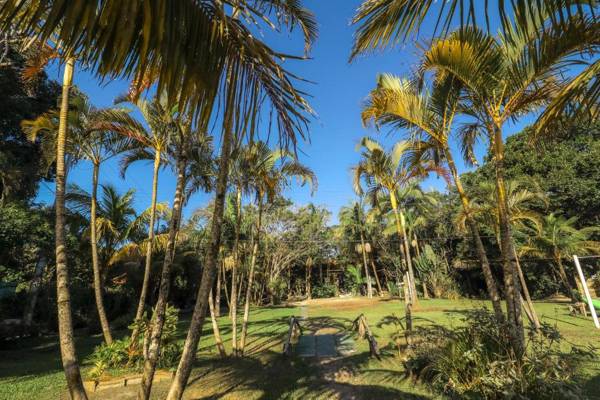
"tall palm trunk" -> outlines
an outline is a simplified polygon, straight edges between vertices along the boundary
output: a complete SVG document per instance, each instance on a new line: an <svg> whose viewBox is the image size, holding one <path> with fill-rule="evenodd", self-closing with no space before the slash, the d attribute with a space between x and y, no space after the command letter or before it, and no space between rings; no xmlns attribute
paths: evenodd
<svg viewBox="0 0 600 400"><path fill-rule="evenodd" d="M506 298L507 318L511 337L515 352L519 358L525 352L525 343L524 330L521 312L521 305L518 274L516 265L514 245L510 223L508 203L505 190L504 171L504 146L501 131L497 126L494 130L494 152L496 172L496 185L500 234L503 263L505 294Z"/></svg>
<svg viewBox="0 0 600 400"><path fill-rule="evenodd" d="M209 304L208 304L211 317L214 339L215 337L215 343L219 352L221 358L225 358L227 355L221 336L219 327L218 322L216 318L215 307L213 300L213 295L212 290L209 294L208 300Z"/></svg>
<svg viewBox="0 0 600 400"><path fill-rule="evenodd" d="M99 262L97 243L97 229L96 225L97 201L97 194L99 170L100 166L98 162L93 162L92 190L91 201L90 224L90 240L92 255L92 259L94 286L94 290L96 305L101 327L106 344L110 345L113 341L108 320L104 306L103 297L102 279Z"/></svg>
<svg viewBox="0 0 600 400"><path fill-rule="evenodd" d="M564 287L567 292L567 296L572 299L573 302L576 302L577 300L574 295L574 291L572 286L568 279L566 271L562 262L562 258L559 254L555 254L554 257L559 271L559 275Z"/></svg>
<svg viewBox="0 0 600 400"><path fill-rule="evenodd" d="M496 318L500 321L504 321L504 314L502 310L500 297L495 279L491 270L488 258L476 222L471 213L469 201L462 185L462 183L452 156L450 150L446 147L445 152L448 165L452 175L465 213L466 219L473 241L478 258L480 262L488 293L491 299Z"/></svg>
<svg viewBox="0 0 600 400"><path fill-rule="evenodd" d="M225 129L222 142L215 196L215 202L211 225L211 240L202 277L201 283L199 287L193 314L180 361L166 400L180 400L188 380L195 357L197 348L206 314L208 302L208 297L213 285L217 267L217 263L220 245L225 200L229 170L232 133L229 129ZM229 97L233 97L230 92Z"/></svg>
<svg viewBox="0 0 600 400"><path fill-rule="evenodd" d="M68 57L65 64L62 88L56 155L56 189L55 212L56 216L55 227L56 267L56 276L58 323L60 343L61 358L69 392L72 400L80 400L87 399L80 372L73 336L73 330L67 261L65 233L65 186L66 180L65 153L67 138L67 131L69 103L69 92L72 84L74 64L74 58Z"/></svg>
<svg viewBox="0 0 600 400"><path fill-rule="evenodd" d="M390 198L396 221L397 229L401 242L401 249L403 250L407 267L407 272L408 276L407 283L409 287L409 294L412 305L416 305L418 301L416 291L416 287L409 244L405 226L403 213L399 209L396 197L394 193L390 191Z"/></svg>
<svg viewBox="0 0 600 400"><path fill-rule="evenodd" d="M312 299L312 286L311 282L312 280L311 275L312 269L312 265L307 261L305 264L305 287L307 299ZM289 282L288 283L288 289L291 290L290 286L291 286Z"/></svg>
<svg viewBox="0 0 600 400"><path fill-rule="evenodd" d="M379 296L380 297L384 296L383 295L383 292L379 277L377 271L376 267L372 253L371 254L370 261L373 273L376 283Z"/></svg>
<svg viewBox="0 0 600 400"><path fill-rule="evenodd" d="M369 273L368 264L365 245L364 235L362 229L360 230L361 250L361 251L363 259L363 262L367 284L367 297L372 299L373 295L373 294L371 278Z"/></svg>
<svg viewBox="0 0 600 400"><path fill-rule="evenodd" d="M240 356L243 356L245 348L249 316L249 311L251 299L251 295L254 279L254 273L256 261L260 244L260 234L262 223L262 195L259 195L258 206L258 215L256 227L256 236L254 241L248 278L248 284L246 290L244 307L244 311L240 341L239 352Z"/></svg>
<svg viewBox="0 0 600 400"><path fill-rule="evenodd" d="M144 275L142 286L135 318L136 323L131 336L131 349L136 349L139 333L139 323L143 317L148 290L151 272L153 244L155 235L155 226L157 199L158 175L161 159L161 154L159 149L156 149L153 168L153 177L151 201L151 207L150 220L148 232L148 243L146 251Z"/></svg>
<svg viewBox="0 0 600 400"><path fill-rule="evenodd" d="M214 312L216 317L220 317L221 299L221 273L222 269L218 266L216 287L214 303L215 303L214 308Z"/></svg>
<svg viewBox="0 0 600 400"><path fill-rule="evenodd" d="M522 290L524 295L526 304L529 310L529 314L530 320L533 324L536 330L539 330L541 327L537 313L534 307L522 269L520 263L519 257L515 254L516 265Z"/></svg>
<svg viewBox="0 0 600 400"><path fill-rule="evenodd" d="M181 218L181 213L185 180L185 167L186 162L180 153L177 162L177 180L173 206L173 210L169 228L169 235L162 268L158 297L150 326L151 327L148 340L148 347L147 356L144 361L144 369L142 379L141 386L138 392L138 399L148 400L150 396L153 379L160 352L160 342L164 325L168 298L170 286L170 271L172 266L175 249L175 244Z"/></svg>
<svg viewBox="0 0 600 400"><path fill-rule="evenodd" d="M242 195L241 188L238 187L236 194L236 216L235 235L233 252L234 254L234 262L232 266L231 281L231 319L232 327L231 325L232 333L232 356L237 356L237 310L238 295L237 278L238 280L237 271L237 267L240 260L240 251L239 247L241 224L241 207Z"/></svg>

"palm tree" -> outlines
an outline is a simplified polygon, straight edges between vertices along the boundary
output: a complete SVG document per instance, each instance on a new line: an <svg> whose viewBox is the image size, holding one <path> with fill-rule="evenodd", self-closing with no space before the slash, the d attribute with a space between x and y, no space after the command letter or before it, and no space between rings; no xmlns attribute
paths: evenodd
<svg viewBox="0 0 600 400"><path fill-rule="evenodd" d="M302 7L301 3L275 0L263 1L233 1L233 13L221 0L212 0L200 3L192 0L173 2L162 0L155 4L155 9L163 11L149 13L147 8L112 0L104 1L101 8L95 3L81 3L77 13L63 0L50 3L7 0L0 8L0 22L5 28L9 25L36 35L44 42L51 37L59 42L66 62L61 109L61 132L57 154L59 159L63 158L66 139L68 92L70 88L75 57L101 76L133 78L132 92L135 97L157 80L157 93L166 93L170 104L179 103L181 109L196 117L204 131L210 119L217 96L223 100L223 121L222 161L215 215L222 215L222 202L227 184L229 148L235 118L239 121L245 120L244 130L253 134L258 128L256 115L265 107L271 108L283 142L295 144L298 136L303 136L311 109L294 86L295 77L279 63L288 56L276 52L256 37L236 17L241 14L255 22L265 21L268 26L299 27L303 32L307 51L316 37L316 23L311 13ZM62 327L61 344L64 366L71 396L78 399L86 399L72 340L72 331L64 254L64 232L57 235L57 251L62 254L57 268L60 272L59 323ZM193 355L189 349L185 353L169 398L180 398L188 378ZM219 245L219 222L217 217L204 279L212 281ZM63 213L64 167L62 162L57 181L57 227L64 223ZM202 326L210 284L199 288L197 316L192 327ZM200 329L191 329L188 343L197 343ZM268 20L268 14L277 15L277 25Z"/></svg>
<svg viewBox="0 0 600 400"><path fill-rule="evenodd" d="M496 38L476 29L469 29L454 33L447 38L435 41L423 57L422 70L436 72L436 79L454 78L461 86L461 112L474 120L464 126L464 136L474 138L484 134L488 138L496 172L496 186L505 290L507 305L507 315L516 352L521 355L524 350L524 336L518 292L519 282L504 179L504 154L503 127L509 121L531 112L550 102L563 86L557 77L564 63L572 62L583 50L593 48L593 39L598 37L600 27L591 20L574 18L566 22L560 29L554 30L550 27L540 33L517 25Z"/></svg>
<svg viewBox="0 0 600 400"><path fill-rule="evenodd" d="M516 25L518 30L525 32L537 32L547 28L560 31L572 21L583 22L594 19L597 4L586 0L569 0L565 1L547 0L536 1L518 0L509 2L498 1L495 11L492 2L473 0L451 0L440 2L436 0L426 0L417 2L381 0L365 0L357 10L352 22L357 28L351 59L368 52L394 46L412 39L411 35L418 35L425 20L430 17L437 18L431 37L440 32L445 37L455 25L457 17L461 29L468 27L484 27L488 32L497 30L489 24L494 12L504 32L513 31ZM600 59L588 57L582 52L576 63L583 66L577 73L569 74L568 81L555 95L537 121L536 125L538 132L545 130L564 113L570 116L579 116L588 112L596 119L600 111L596 105L600 96L599 83ZM590 42L586 40L598 35L590 31L590 36L581 36L582 51ZM567 106L575 104L575 113L570 112L574 109Z"/></svg>
<svg viewBox="0 0 600 400"><path fill-rule="evenodd" d="M61 355L64 370L70 395L73 400L87 400L79 368L73 336L73 329L70 300L65 234L65 187L66 183L65 152L67 140L67 124L69 104L69 94L73 80L74 60L71 56L66 59L63 79L60 111L56 145L56 169L55 210L56 216L55 220L56 276L58 319Z"/></svg>
<svg viewBox="0 0 600 400"><path fill-rule="evenodd" d="M528 226L527 222L538 226L541 221L541 216L537 211L532 211L532 207L543 205L547 206L547 196L538 186L535 182L508 180L506 184L506 194L511 225L518 231ZM474 196L470 205L472 218L477 219L482 224L490 228L495 234L497 243L501 244L498 206L495 185L490 182L483 182L476 187L478 194ZM525 309L531 322L539 329L540 325L521 266L518 254L514 254L518 276L528 309ZM462 228L465 224L466 216L464 212L458 215L458 225Z"/></svg>
<svg viewBox="0 0 600 400"><path fill-rule="evenodd" d="M167 150L169 161L177 175L176 186L173 204L172 215L169 225L168 238L161 273L158 295L154 313L151 320L151 328L149 337L145 338L145 350L144 370L138 398L149 398L153 379L160 352L160 341L163 330L170 287L170 275L175 253L175 247L181 224L182 209L190 194L202 187L195 178L197 177L203 182L201 170L204 171L205 164L209 164L209 171L212 164L212 148L210 139L202 130L192 130L192 124L186 119L178 114L173 121L175 129Z"/></svg>
<svg viewBox="0 0 600 400"><path fill-rule="evenodd" d="M340 225L348 229L352 235L353 238L358 237L360 241L360 244L356 246L358 252L362 255L366 281L367 285L367 294L368 298L372 298L372 283L368 267L367 254L367 247L365 239L365 229L366 221L362 198L362 196L359 202L354 202L349 206L341 207L339 214ZM379 290L381 293L381 289L379 286Z"/></svg>
<svg viewBox="0 0 600 400"><path fill-rule="evenodd" d="M376 199L378 192L383 191L387 192L395 218L398 236L401 240L400 251L404 256L407 268L405 282L405 298L409 304L417 304L416 288L408 239L406 232L404 212L398 206L398 190L412 178L407 169L404 168L404 160L411 149L410 142L400 141L396 143L390 152L386 152L380 144L369 138L362 138L360 145L364 149L362 159L354 169L354 183L355 191L359 194L363 193L361 182L363 178L369 189L369 194L372 199Z"/></svg>
<svg viewBox="0 0 600 400"><path fill-rule="evenodd" d="M249 317L251 295L254 279L256 263L260 246L260 238L262 227L263 212L264 202L271 203L290 183L290 178L297 178L302 186L309 182L313 193L317 185L317 180L313 171L301 163L290 153L281 149L271 150L266 143L259 141L250 144L247 148L244 156L249 178L248 185L249 189L254 192L257 208L256 226L254 231L251 257L245 296L244 311L240 341L238 349L239 355L243 355L245 348Z"/></svg>
<svg viewBox="0 0 600 400"><path fill-rule="evenodd" d="M566 292L574 301L577 301L577 297L568 278L563 262L564 260L571 259L575 255L600 254L600 242L590 240L600 229L597 227L586 227L579 229L576 226L578 221L576 217L566 218L552 213L542 218L542 224L531 224L529 230L532 234L529 238L527 244L521 247L521 254L531 255L542 258L546 257L553 260L558 269L559 276ZM577 276L574 282L578 282Z"/></svg>
<svg viewBox="0 0 600 400"><path fill-rule="evenodd" d="M166 108L159 98L155 97L152 101L127 99L137 107L149 129L147 129L140 123L129 115L114 116L115 122L111 129L120 134L131 139L130 146L121 162L121 175L125 176L126 171L134 162L143 161L153 161L152 188L148 233L148 245L146 249L144 275L135 317L136 323L143 317L150 279L151 270L157 206L158 176L159 170L165 161L170 138L174 132L174 111ZM131 336L131 343L132 349L138 344L139 324L135 324Z"/></svg>
<svg viewBox="0 0 600 400"><path fill-rule="evenodd" d="M87 159L93 164L90 221L92 226L96 226L97 191L99 178L100 167L103 162L121 153L127 145L127 140L114 134L110 129L113 118L122 116L125 111L116 109L95 109L84 94L78 94L70 99L69 124L71 128L71 145L72 155L75 160ZM98 314L105 341L108 345L113 342L109 324L104 307L100 274L102 268L99 264L97 244L97 232L93 229L90 234L95 297ZM31 140L37 140L36 138L41 135L49 136L49 142L55 143L59 122L56 111L50 111L31 121L26 121L22 123L24 130ZM47 152L44 156L47 163L56 158L55 149L46 148Z"/></svg>
<svg viewBox="0 0 600 400"><path fill-rule="evenodd" d="M62 54L64 62L64 70L62 83L60 107L58 111L53 113L56 118L56 134L54 140L45 142L51 143L51 146L42 146L42 153L52 154L51 158L45 157L46 168L49 168L51 164L50 160L56 160L55 219L55 242L57 287L57 316L60 340L61 358L70 396L74 400L87 399L79 367L73 336L72 314L70 298L65 236L65 191L68 169L70 162L67 147L69 143L68 130L70 95L72 89L75 61L72 52L66 51ZM0 23L5 24L5 28L12 29L17 20L25 17L29 9L22 10L15 4L5 4L0 9ZM46 62L42 62L34 74L44 68ZM4 14L12 6L9 14ZM47 61L50 57L44 57Z"/></svg>
<svg viewBox="0 0 600 400"><path fill-rule="evenodd" d="M241 63L228 63L223 70L223 124L220 156L215 189L215 204L211 221L211 235L210 244L190 326L179 365L168 395L167 400L180 400L190 374L208 305L208 297L213 286L220 245L222 220L229 173L231 151L234 129L241 127L246 133L254 134L263 108L259 106L264 96L271 103L279 130L279 136L283 145L291 144L295 146L298 136L304 137L304 129L308 119L306 114L311 109L292 84L293 78L274 61L279 58L268 46L253 37L237 19L238 11L243 10L245 15L256 15L257 10L266 12L277 11L279 25L300 26L304 33L307 50L316 36L316 26L312 14L301 6L300 2L288 2L270 1L257 3L258 7L256 10L239 3L240 9L234 9L231 18L245 34L239 38L251 39L256 48L267 49L259 54L255 51L243 54L243 60L252 64L252 68ZM220 15L227 15L221 3L218 9Z"/></svg>
<svg viewBox="0 0 600 400"><path fill-rule="evenodd" d="M500 301L500 296L480 234L470 206L470 201L464 189L449 145L449 141L458 107L458 95L456 85L450 80L434 83L431 92L418 89L415 82L399 78L392 75L381 75L378 79L377 89L373 90L363 108L362 115L363 123L368 124L371 120L378 126L387 125L406 130L411 133L411 139L418 150L415 152L417 160L413 160L413 164L420 164L423 159L433 161L439 166L446 165L450 172L460 199L466 224L472 237L475 249L482 268L488 292L492 301L495 314L499 321L505 320ZM468 140L462 140L463 152L467 161L471 161L471 148Z"/></svg>

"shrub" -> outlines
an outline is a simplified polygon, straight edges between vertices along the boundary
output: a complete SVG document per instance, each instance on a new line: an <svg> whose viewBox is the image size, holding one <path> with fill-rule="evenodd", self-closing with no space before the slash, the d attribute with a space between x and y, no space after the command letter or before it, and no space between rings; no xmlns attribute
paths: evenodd
<svg viewBox="0 0 600 400"><path fill-rule="evenodd" d="M312 288L311 294L313 298L326 298L335 297L337 294L337 288L334 284L327 284L317 285L313 287Z"/></svg>
<svg viewBox="0 0 600 400"><path fill-rule="evenodd" d="M140 349L144 347L144 339L149 333L149 321L145 315L140 323L140 334L137 345L132 347L130 337L119 340L114 340L112 344L108 345L104 343L97 347L88 359L94 366L88 374L92 379L97 379L108 369L140 368L143 363L143 354ZM158 368L169 369L176 367L182 352L180 344L176 340L176 335L178 319L178 310L171 306L167 306L165 320L161 342L161 349L158 364ZM133 329L136 323L129 327Z"/></svg>
<svg viewBox="0 0 600 400"><path fill-rule="evenodd" d="M560 351L562 337L556 329L548 325L544 325L539 334L529 330L527 350L522 359L518 359L513 353L506 325L498 323L493 315L485 309L467 313L464 321L466 326L452 330L438 326L417 328L414 335L419 338L410 350L405 366L408 375L425 383L435 392L457 399L580 399L580 388L578 384L581 371L581 364L585 357L593 357L593 353L573 346L570 352Z"/></svg>
<svg viewBox="0 0 600 400"><path fill-rule="evenodd" d="M387 286L389 295L393 297L400 297L402 294L400 289L396 283L392 281L387 281Z"/></svg>
<svg viewBox="0 0 600 400"><path fill-rule="evenodd" d="M363 276L362 278L361 268L354 265L350 265L346 267L344 274L344 281L346 289L350 291L352 294L356 295L360 293L360 289L364 281Z"/></svg>

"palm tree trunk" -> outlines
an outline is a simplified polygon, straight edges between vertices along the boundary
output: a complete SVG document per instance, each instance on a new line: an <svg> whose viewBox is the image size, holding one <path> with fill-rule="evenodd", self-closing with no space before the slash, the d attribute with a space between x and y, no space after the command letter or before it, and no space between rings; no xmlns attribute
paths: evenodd
<svg viewBox="0 0 600 400"><path fill-rule="evenodd" d="M233 252L234 254L234 262L232 266L231 281L231 307L232 351L232 356L236 357L238 354L237 345L238 347L237 338L237 308L238 296L237 267L240 260L240 252L239 245L241 225L241 208L242 195L241 188L238 186L236 194L236 215L235 236Z"/></svg>
<svg viewBox="0 0 600 400"><path fill-rule="evenodd" d="M305 286L307 299L312 299L311 275L311 265L307 262L305 265Z"/></svg>
<svg viewBox="0 0 600 400"><path fill-rule="evenodd" d="M170 287L170 272L173 262L176 238L179 228L185 182L185 161L180 155L177 164L177 179L176 188L173 205L173 210L169 228L169 235L162 268L158 297L150 325L151 327L148 340L148 347L147 356L144 361L144 369L142 379L141 386L138 392L138 399L148 400L150 396L153 379L160 352L160 342L164 325L167 304Z"/></svg>
<svg viewBox="0 0 600 400"><path fill-rule="evenodd" d="M188 380L194 360L204 321L208 302L208 297L214 282L220 245L225 200L229 170L232 133L229 129L225 129L222 142L215 196L215 202L211 225L211 240L203 273L190 325L179 364L166 400L180 400ZM228 97L232 97L231 92Z"/></svg>
<svg viewBox="0 0 600 400"><path fill-rule="evenodd" d="M211 290L208 299L210 312L213 331L213 334L215 339L215 343L219 352L221 358L226 358L227 354L223 344L222 338L221 337L217 319L216 320L215 306L213 302L213 294Z"/></svg>
<svg viewBox="0 0 600 400"><path fill-rule="evenodd" d="M564 287L567 292L567 296L574 302L578 301L577 300L574 295L574 291L569 281L563 264L560 255L555 255L555 262L556 262L559 269L559 275L563 283Z"/></svg>
<svg viewBox="0 0 600 400"><path fill-rule="evenodd" d="M131 337L130 349L136 349L139 333L139 323L143 317L148 290L150 279L152 260L153 245L155 234L155 226L157 197L158 175L161 159L161 154L159 149L156 149L153 168L153 176L151 202L151 207L150 220L148 234L148 243L146 251L144 275L141 291L135 318L135 325Z"/></svg>
<svg viewBox="0 0 600 400"><path fill-rule="evenodd" d="M216 317L220 317L221 299L221 269L218 265L216 289L215 296L215 298L214 302L215 302L214 312Z"/></svg>
<svg viewBox="0 0 600 400"><path fill-rule="evenodd" d="M539 330L541 327L537 313L535 310L526 281L525 280L518 256L515 254L516 265L522 290L524 295L526 304L529 309L530 319L534 326L536 330Z"/></svg>
<svg viewBox="0 0 600 400"><path fill-rule="evenodd" d="M396 197L394 193L390 191L390 197L396 220L397 228L401 241L401 249L403 246L405 257L405 259L408 271L408 284L410 288L409 294L412 305L416 305L418 302L415 280L409 244L405 226L403 213L398 209L398 205Z"/></svg>
<svg viewBox="0 0 600 400"><path fill-rule="evenodd" d="M30 286L28 297L27 305L24 314L23 319L23 323L26 329L28 329L32 326L34 312L38 297L40 288L42 283L43 274L47 264L46 258L42 255L39 255L38 261L37 261L33 277Z"/></svg>
<svg viewBox="0 0 600 400"><path fill-rule="evenodd" d="M371 260L371 265L375 279L377 287L378 293L379 293L379 297L382 297L383 295L382 287L378 276L376 267L372 253L371 252L370 262Z"/></svg>
<svg viewBox="0 0 600 400"><path fill-rule="evenodd" d="M229 314L230 316L231 304L228 288L226 276L226 274L225 257L223 255L221 263L221 268L223 284L224 292L228 309Z"/></svg>
<svg viewBox="0 0 600 400"><path fill-rule="evenodd" d="M469 202L463 187L450 151L447 147L445 153L448 165L454 180L462 205L473 241L478 258L481 264L482 270L486 284L487 290L490 297L496 318L500 321L504 321L504 314L502 310L500 297L495 279L491 270L485 249L478 230L477 224L471 213Z"/></svg>
<svg viewBox="0 0 600 400"><path fill-rule="evenodd" d="M361 251L363 259L363 262L367 284L367 297L372 299L373 295L371 278L369 272L367 259L365 246L364 235L361 229L360 233L361 247Z"/></svg>
<svg viewBox="0 0 600 400"><path fill-rule="evenodd" d="M96 223L97 201L97 194L99 170L100 164L94 161L93 166L92 191L91 200L90 223L90 240L92 255L93 274L95 299L101 327L106 344L110 345L113 341L108 320L104 306L103 297L102 278L99 264L97 244L97 230Z"/></svg>
<svg viewBox="0 0 600 400"><path fill-rule="evenodd" d="M262 195L259 195L258 206L258 215L256 229L256 238L253 246L248 279L248 284L246 289L243 319L239 350L240 357L243 355L245 348L249 316L249 312L254 276L254 271L260 243L260 234L262 222Z"/></svg>
<svg viewBox="0 0 600 400"><path fill-rule="evenodd" d="M74 64L74 58L68 57L65 64L62 88L56 155L56 187L55 212L56 216L55 229L56 261L56 276L58 323L60 343L61 358L69 392L72 400L80 400L87 399L81 376L74 343L68 273L65 234L65 189L66 177L65 156L68 128L69 92L72 84Z"/></svg>
<svg viewBox="0 0 600 400"><path fill-rule="evenodd" d="M507 319L514 349L518 357L521 357L525 350L525 343L524 330L521 312L521 306L518 274L516 265L514 245L509 215L509 211L505 189L504 174L504 146L501 131L497 126L494 130L494 152L496 172L496 189L497 193L499 222L501 243L500 242L503 259L504 282L507 310Z"/></svg>

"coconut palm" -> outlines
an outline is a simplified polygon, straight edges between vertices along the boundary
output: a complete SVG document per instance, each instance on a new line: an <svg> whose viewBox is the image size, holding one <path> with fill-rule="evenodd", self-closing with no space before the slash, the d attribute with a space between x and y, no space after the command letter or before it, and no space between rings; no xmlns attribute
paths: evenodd
<svg viewBox="0 0 600 400"><path fill-rule="evenodd" d="M401 241L400 251L404 256L407 269L406 273L405 298L411 304L416 304L417 300L410 248L406 231L404 211L400 209L398 201L398 191L413 178L405 167L405 160L411 149L410 143L406 141L400 141L395 144L390 152L386 152L380 144L374 140L366 137L361 140L360 145L363 149L362 159L353 170L355 191L359 194L363 193L361 181L364 180L369 190L368 195L376 201L378 192L385 191L390 201L396 223L397 233Z"/></svg>
<svg viewBox="0 0 600 400"><path fill-rule="evenodd" d="M244 354L249 318L249 310L256 263L260 246L264 202L271 202L289 185L292 178L296 178L302 186L309 183L313 192L317 187L317 178L312 170L298 161L291 153L281 149L271 150L266 143L259 141L250 144L246 149L244 156L246 169L248 176L248 187L254 194L257 205L257 215L253 239L251 259L245 296L244 311L240 341L238 351L240 356Z"/></svg>
<svg viewBox="0 0 600 400"><path fill-rule="evenodd" d="M575 255L600 254L600 242L591 239L600 229L597 227L591 227L577 228L577 217L566 218L552 213L542 218L542 224L531 224L529 231L531 235L525 245L520 248L521 254L531 255L542 258L549 258L553 260L558 270L558 274L566 292L575 302L577 297L568 278L564 265L564 261L570 259ZM577 277L575 277L575 282L578 282Z"/></svg>
<svg viewBox="0 0 600 400"><path fill-rule="evenodd" d="M504 316L500 303L500 297L485 249L470 207L470 201L463 187L449 144L458 105L458 89L452 80L434 83L430 91L424 89L420 91L416 82L386 74L379 77L377 88L373 90L363 108L362 115L363 123L368 124L372 122L377 126L391 126L410 134L410 138L418 149L415 153L417 159L412 162L418 165L424 159L433 161L440 166L446 166L449 170L460 198L466 224L472 237L476 252L481 265L489 295L497 318L503 320ZM462 140L463 152L467 161L471 161L471 147L468 140Z"/></svg>
<svg viewBox="0 0 600 400"><path fill-rule="evenodd" d="M598 36L600 25L592 20L575 18L565 23L561 29L554 30L550 27L540 33L517 25L496 38L476 29L469 29L454 33L447 38L435 41L423 56L422 71L434 71L437 80L452 78L461 84L461 113L473 119L463 127L463 135L472 139L482 135L487 136L496 171L496 186L501 245L503 260L505 293L507 302L507 315L516 352L521 355L524 350L524 337L518 292L519 283L504 178L504 154L503 127L509 121L531 112L549 103L564 85L558 80L557 75L565 64L571 62L586 49L593 49L593 43Z"/></svg>

